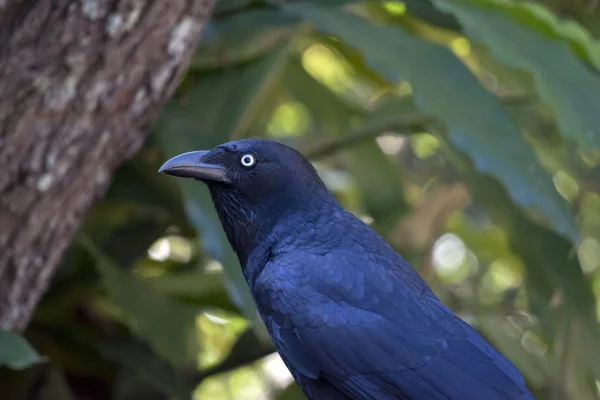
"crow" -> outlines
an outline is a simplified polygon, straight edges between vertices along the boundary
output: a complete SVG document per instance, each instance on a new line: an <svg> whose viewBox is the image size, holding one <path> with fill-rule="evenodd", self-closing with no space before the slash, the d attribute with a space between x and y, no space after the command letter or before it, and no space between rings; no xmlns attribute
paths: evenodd
<svg viewBox="0 0 600 400"><path fill-rule="evenodd" d="M236 253L257 307L276 349L293 376L309 399L404 400L480 400L533 399L517 369L474 330L441 302L413 268L371 228L343 208L330 193L310 162L295 149L271 140L261 139L242 139L220 145L211 150L184 153L167 161L158 171L166 174L199 180L207 185L228 240Z"/></svg>

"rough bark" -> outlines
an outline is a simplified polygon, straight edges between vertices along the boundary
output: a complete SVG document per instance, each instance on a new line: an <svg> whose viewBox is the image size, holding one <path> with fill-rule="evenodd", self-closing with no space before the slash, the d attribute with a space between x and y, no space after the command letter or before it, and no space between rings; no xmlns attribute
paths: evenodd
<svg viewBox="0 0 600 400"><path fill-rule="evenodd" d="M201 31L212 10L214 0L0 0L0 329L24 330L56 266L86 211L95 199L104 193L114 170L141 146L149 125L172 93L199 39Z"/></svg>

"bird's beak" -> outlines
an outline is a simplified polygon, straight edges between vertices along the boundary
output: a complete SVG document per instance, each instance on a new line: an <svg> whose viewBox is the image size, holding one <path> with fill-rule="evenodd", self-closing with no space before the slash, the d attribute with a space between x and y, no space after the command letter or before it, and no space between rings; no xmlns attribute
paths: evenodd
<svg viewBox="0 0 600 400"><path fill-rule="evenodd" d="M210 151L194 151L181 154L170 159L161 166L158 172L174 176L188 178L193 178L205 181L213 181L226 183L230 182L227 176L227 170L224 166L217 164L202 161Z"/></svg>

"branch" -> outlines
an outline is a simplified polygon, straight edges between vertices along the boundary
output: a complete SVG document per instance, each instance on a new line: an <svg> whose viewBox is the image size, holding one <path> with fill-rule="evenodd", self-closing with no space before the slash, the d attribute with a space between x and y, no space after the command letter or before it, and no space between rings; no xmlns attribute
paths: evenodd
<svg viewBox="0 0 600 400"><path fill-rule="evenodd" d="M331 154L344 148L359 144L364 141L376 138L385 132L393 131L404 134L411 134L425 131L428 124L438 121L432 116L421 114L407 114L395 120L372 124L367 123L360 127L349 132L342 137L330 140L316 145L309 148L303 152L307 158L317 159Z"/></svg>
<svg viewBox="0 0 600 400"><path fill-rule="evenodd" d="M341 137L316 144L305 149L303 153L307 158L316 159L330 155L345 148L353 146L372 139L376 138L386 132L392 131L398 133L407 135L427 131L430 125L442 122L432 115L415 112L401 115L397 118L374 122L369 123L367 117L367 122L355 129L350 131ZM498 99L504 107L511 107L534 104L538 101L534 96L526 94L504 95Z"/></svg>
<svg viewBox="0 0 600 400"><path fill-rule="evenodd" d="M264 347L253 350L253 352L241 355L235 358L228 357L220 363L212 367L206 369L190 377L190 381L197 385L201 383L204 380L215 375L231 371L238 368L255 362L275 352L274 347Z"/></svg>

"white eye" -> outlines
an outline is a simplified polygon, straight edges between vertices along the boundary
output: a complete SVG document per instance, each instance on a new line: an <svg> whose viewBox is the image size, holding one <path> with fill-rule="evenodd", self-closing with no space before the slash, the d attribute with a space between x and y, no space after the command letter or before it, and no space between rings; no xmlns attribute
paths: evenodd
<svg viewBox="0 0 600 400"><path fill-rule="evenodd" d="M242 156L240 161L243 166L248 168L254 166L256 162L256 161L255 157L251 154L246 154Z"/></svg>

